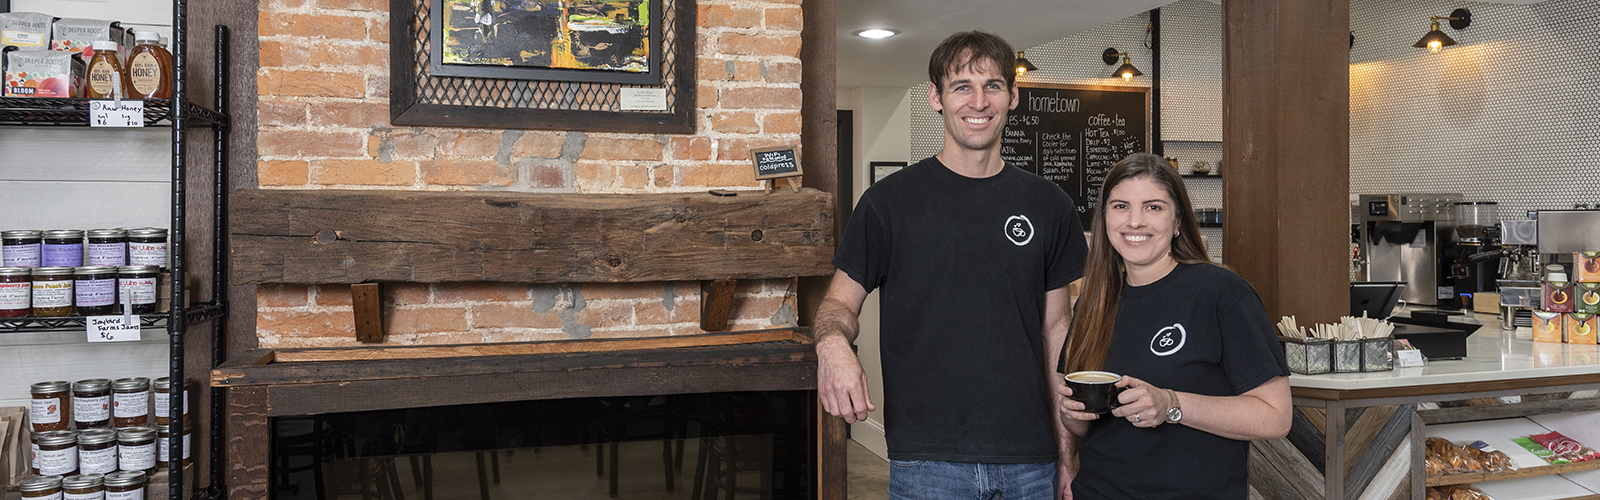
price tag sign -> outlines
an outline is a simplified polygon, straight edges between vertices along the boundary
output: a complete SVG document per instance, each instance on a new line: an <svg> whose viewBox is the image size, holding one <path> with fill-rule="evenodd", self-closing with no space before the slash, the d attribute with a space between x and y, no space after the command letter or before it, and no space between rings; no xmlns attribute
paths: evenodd
<svg viewBox="0 0 1600 500"><path fill-rule="evenodd" d="M114 316L96 316L86 317L87 325L87 342L117 342L136 341L140 340L141 330L139 316L131 316L118 315ZM131 321L126 322L123 320L131 318Z"/></svg>
<svg viewBox="0 0 1600 500"><path fill-rule="evenodd" d="M142 100L125 99L120 101L110 100L98 100L90 101L90 127L144 127L144 104Z"/></svg>

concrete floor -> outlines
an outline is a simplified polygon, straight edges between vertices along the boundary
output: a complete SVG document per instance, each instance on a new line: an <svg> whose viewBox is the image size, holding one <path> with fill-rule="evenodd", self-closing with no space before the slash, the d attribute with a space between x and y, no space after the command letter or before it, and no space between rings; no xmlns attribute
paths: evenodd
<svg viewBox="0 0 1600 500"><path fill-rule="evenodd" d="M881 500L888 499L889 463L884 459L871 452L853 440L848 441L847 463L848 475L848 499L853 500Z"/></svg>

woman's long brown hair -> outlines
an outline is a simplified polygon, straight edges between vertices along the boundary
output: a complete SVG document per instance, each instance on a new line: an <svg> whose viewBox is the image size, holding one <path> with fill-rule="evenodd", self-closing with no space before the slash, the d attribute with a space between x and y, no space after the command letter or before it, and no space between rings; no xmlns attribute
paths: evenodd
<svg viewBox="0 0 1600 500"><path fill-rule="evenodd" d="M1112 340L1124 279L1123 260L1110 243L1104 212L1105 200L1116 186L1129 179L1146 178L1163 187L1174 203L1172 212L1178 219L1179 233L1173 242L1171 253L1175 260L1182 264L1210 263L1182 177L1168 161L1151 153L1137 153L1117 163L1108 173L1101 190L1101 201L1094 210L1091 239L1083 285L1077 304L1065 350L1065 360L1062 373L1102 369Z"/></svg>

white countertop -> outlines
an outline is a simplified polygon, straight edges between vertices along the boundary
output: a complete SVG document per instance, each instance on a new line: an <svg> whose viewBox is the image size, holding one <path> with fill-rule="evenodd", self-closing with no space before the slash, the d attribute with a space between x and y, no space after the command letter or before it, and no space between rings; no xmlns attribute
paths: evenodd
<svg viewBox="0 0 1600 500"><path fill-rule="evenodd" d="M1600 373L1600 345L1578 345L1559 343L1540 343L1515 338L1514 332L1500 330L1498 315L1476 314L1473 320L1483 323L1481 327L1467 339L1467 356L1460 360L1429 360L1424 367L1396 367L1393 371L1310 375L1291 374L1290 381L1292 387L1347 390L1401 387Z"/></svg>

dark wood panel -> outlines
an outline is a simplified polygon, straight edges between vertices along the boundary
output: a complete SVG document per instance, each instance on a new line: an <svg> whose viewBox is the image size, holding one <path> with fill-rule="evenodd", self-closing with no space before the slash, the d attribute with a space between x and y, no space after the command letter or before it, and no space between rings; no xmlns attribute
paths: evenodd
<svg viewBox="0 0 1600 500"><path fill-rule="evenodd" d="M459 358L514 355L543 355L563 353L593 353L628 350L682 348L784 341L795 340L794 329L777 329L771 330L745 331L721 334L708 334L639 338L571 340L438 346L400 346L333 348L310 348L283 350L275 352L273 362L284 363L317 362L339 362L363 360L410 360L430 358Z"/></svg>
<svg viewBox="0 0 1600 500"><path fill-rule="evenodd" d="M1415 397L1478 393L1511 390L1558 387L1567 385L1590 384L1600 383L1600 373L1560 376L1468 382L1365 389L1345 390L1299 387L1292 387L1292 397L1333 401L1343 401L1399 397Z"/></svg>
<svg viewBox="0 0 1600 500"><path fill-rule="evenodd" d="M1290 433L1285 437L1300 453L1304 457L1315 466L1319 473L1325 473L1325 463L1323 459L1325 455L1325 436L1321 429L1307 413L1300 411L1294 411ZM1316 418L1322 418L1319 412Z"/></svg>
<svg viewBox="0 0 1600 500"><path fill-rule="evenodd" d="M1388 407L1387 416L1379 430L1368 439L1359 456L1351 462L1345 478L1345 499L1352 500L1361 497L1377 474L1381 471L1408 435L1415 406L1407 404L1396 407Z"/></svg>
<svg viewBox="0 0 1600 500"><path fill-rule="evenodd" d="M430 283L466 281L529 282L631 282L819 276L833 272L833 196L808 188L799 193L743 193L731 198L701 193L606 195L511 193L317 190L313 191L259 190L235 192L233 201L232 246L236 278L243 283L353 283L387 281Z"/></svg>
<svg viewBox="0 0 1600 500"><path fill-rule="evenodd" d="M1258 489L1265 497L1275 499L1323 499L1322 476L1311 463L1298 453L1286 440L1280 439L1271 440L1256 440L1251 442L1250 473L1250 483Z"/></svg>
<svg viewBox="0 0 1600 500"><path fill-rule="evenodd" d="M1593 411L1600 411L1600 398L1585 398L1581 399L1548 400L1525 403L1422 410L1417 412L1424 422L1429 425L1436 424L1508 418L1532 415Z"/></svg>
<svg viewBox="0 0 1600 500"><path fill-rule="evenodd" d="M225 497L234 500L266 500L268 493L269 436L268 427L268 388L249 387L229 389L226 425L229 431L226 448L228 473Z"/></svg>
<svg viewBox="0 0 1600 500"><path fill-rule="evenodd" d="M1346 420L1344 440L1345 444L1342 461L1347 478L1352 467L1356 465L1357 460L1368 447L1395 411L1395 406L1380 406L1367 408L1353 408L1346 411L1347 416L1351 414L1352 410L1366 410L1358 414L1356 418L1350 418Z"/></svg>
<svg viewBox="0 0 1600 500"><path fill-rule="evenodd" d="M728 327L735 288L737 280L709 280L701 282L701 329L710 332L724 331Z"/></svg>
<svg viewBox="0 0 1600 500"><path fill-rule="evenodd" d="M819 34L833 34L836 29L836 0L807 0L802 3L803 33L814 35L802 37L801 53L802 69L802 127L801 136L804 185L829 193L848 207L852 194L847 188L841 192L837 163L841 152L837 139L836 66L835 62L836 42L833 36L813 36ZM799 281L796 298L798 324L806 326L813 324L814 314L823 299L832 269L817 277L802 277ZM819 498L844 500L845 490L843 475L833 478L823 478L819 483L822 487ZM840 217L835 215L835 235L839 234Z"/></svg>
<svg viewBox="0 0 1600 500"><path fill-rule="evenodd" d="M271 390L269 416L301 415L548 399L777 390L816 390L816 366L814 361L733 365L667 366L635 366L588 370L523 372L441 377L421 377L274 386Z"/></svg>
<svg viewBox="0 0 1600 500"><path fill-rule="evenodd" d="M380 285L376 283L358 283L351 285L352 312L354 319L357 340L364 343L380 343L384 341L384 334L380 301Z"/></svg>
<svg viewBox="0 0 1600 500"><path fill-rule="evenodd" d="M847 433L848 425L843 418L830 415L819 403L816 407L817 423L817 448L818 499L848 500L848 482Z"/></svg>

